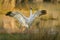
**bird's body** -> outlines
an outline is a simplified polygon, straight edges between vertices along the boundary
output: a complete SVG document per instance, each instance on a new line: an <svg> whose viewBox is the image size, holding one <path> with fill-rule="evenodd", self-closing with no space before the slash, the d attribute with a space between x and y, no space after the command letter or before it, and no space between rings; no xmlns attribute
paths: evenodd
<svg viewBox="0 0 60 40"><path fill-rule="evenodd" d="M14 18L16 18L22 25L23 26L27 27L32 26L29 24L31 24L34 18L33 19L33 15L32 15L28 17L26 17L19 13L20 14L15 15Z"/></svg>
<svg viewBox="0 0 60 40"><path fill-rule="evenodd" d="M46 13L43 13L47 11L45 10L36 12L35 14L32 14L32 9L30 9L30 15L31 16L27 17L18 12L9 12L5 15L9 16L8 15L17 19L22 25L23 26L27 27L27 28L31 26L33 22L33 21L36 17L41 15Z"/></svg>

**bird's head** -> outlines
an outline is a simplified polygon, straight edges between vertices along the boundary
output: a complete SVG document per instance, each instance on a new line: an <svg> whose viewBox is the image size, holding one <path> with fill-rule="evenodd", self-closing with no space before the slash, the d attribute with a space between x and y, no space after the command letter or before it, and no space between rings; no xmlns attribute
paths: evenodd
<svg viewBox="0 0 60 40"><path fill-rule="evenodd" d="M6 16L8 16L12 17L16 14L14 12L10 11L6 13Z"/></svg>
<svg viewBox="0 0 60 40"><path fill-rule="evenodd" d="M32 7L29 9L32 10Z"/></svg>
<svg viewBox="0 0 60 40"><path fill-rule="evenodd" d="M41 10L41 15L43 15L47 14L47 11L45 10Z"/></svg>

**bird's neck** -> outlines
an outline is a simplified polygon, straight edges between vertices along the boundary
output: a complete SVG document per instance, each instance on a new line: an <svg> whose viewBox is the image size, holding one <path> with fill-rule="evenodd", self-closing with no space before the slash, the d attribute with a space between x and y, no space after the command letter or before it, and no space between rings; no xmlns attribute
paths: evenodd
<svg viewBox="0 0 60 40"><path fill-rule="evenodd" d="M32 15L32 10L30 10L30 18Z"/></svg>

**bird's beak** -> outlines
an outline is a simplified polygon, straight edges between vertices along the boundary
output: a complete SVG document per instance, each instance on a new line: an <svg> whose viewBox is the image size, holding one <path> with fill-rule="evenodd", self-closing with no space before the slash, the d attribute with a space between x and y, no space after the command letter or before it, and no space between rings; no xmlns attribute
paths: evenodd
<svg viewBox="0 0 60 40"><path fill-rule="evenodd" d="M42 10L41 12L42 14L40 15L44 15L48 13L47 12L46 10Z"/></svg>

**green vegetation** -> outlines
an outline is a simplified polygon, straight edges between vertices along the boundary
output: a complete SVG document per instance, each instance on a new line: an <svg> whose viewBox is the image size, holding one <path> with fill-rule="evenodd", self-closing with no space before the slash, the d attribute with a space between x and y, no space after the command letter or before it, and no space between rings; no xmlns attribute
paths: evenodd
<svg viewBox="0 0 60 40"><path fill-rule="evenodd" d="M10 34L6 33L4 34L0 34L0 40L28 40L29 39L29 35L27 34L18 34L14 33L16 34Z"/></svg>

